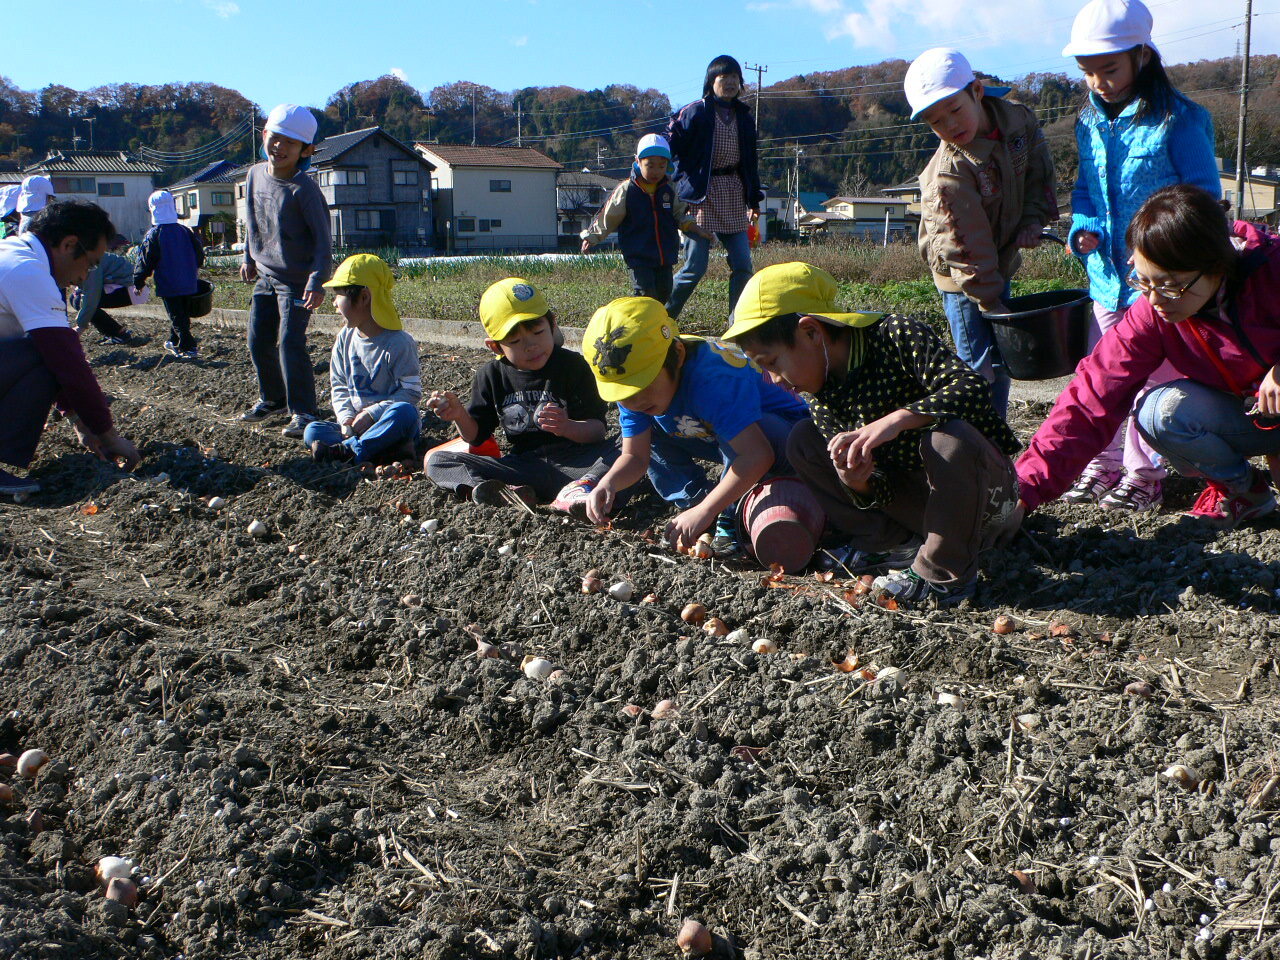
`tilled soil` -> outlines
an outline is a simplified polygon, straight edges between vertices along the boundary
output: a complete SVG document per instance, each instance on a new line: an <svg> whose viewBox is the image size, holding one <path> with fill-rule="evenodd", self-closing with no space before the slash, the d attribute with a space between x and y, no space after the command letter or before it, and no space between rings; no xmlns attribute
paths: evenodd
<svg viewBox="0 0 1280 960"><path fill-rule="evenodd" d="M349 470L312 464L298 443L234 420L256 397L242 337L205 328L199 365L160 358L161 323L146 320L147 346L89 348L96 370L146 459L131 477L79 454L64 423L47 433L34 473L47 490L22 506L0 505L0 752L39 747L52 757L33 782L0 770L17 794L0 811L0 956L24 958L650 958L676 955L675 930L690 916L713 929L719 958L1280 958L1276 617L1279 538L1274 523L1218 535L1186 526L1173 511L1136 520L1056 505L1037 513L1012 547L987 558L977 602L949 612L886 610L811 576L771 584L758 570L671 556L644 536L662 511L646 497L610 531L451 501L422 479L364 482ZM133 858L142 898L134 910L103 897L92 870L103 854ZM426 350L426 383L464 388L482 355ZM711 637L678 617L695 600L748 636ZM631 602L579 591L590 567L636 586ZM526 654L547 657L564 673L532 681L520 669ZM1025 436L1047 411L1023 406L1016 425ZM1186 507L1196 487L1175 480L1171 506ZM501 646L504 657L477 659L477 638ZM779 653L752 653L759 638L775 640ZM1015 621L1005 636L991 629L1001 613Z"/></svg>

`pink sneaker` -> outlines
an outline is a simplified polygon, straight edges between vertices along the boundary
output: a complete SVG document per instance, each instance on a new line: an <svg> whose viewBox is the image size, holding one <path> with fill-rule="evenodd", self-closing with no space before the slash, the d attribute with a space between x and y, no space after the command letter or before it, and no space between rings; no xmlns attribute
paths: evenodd
<svg viewBox="0 0 1280 960"><path fill-rule="evenodd" d="M1189 513L1223 529L1233 529L1246 522L1273 512L1278 505L1266 474L1255 469L1252 472L1252 481L1248 490L1238 494L1234 494L1210 480Z"/></svg>
<svg viewBox="0 0 1280 960"><path fill-rule="evenodd" d="M561 489L550 505L553 510L569 514L579 520L587 520L586 501L599 481L593 477L585 477L572 482Z"/></svg>
<svg viewBox="0 0 1280 960"><path fill-rule="evenodd" d="M1126 475L1117 486L1103 496L1098 504L1103 510L1109 511L1142 512L1158 509L1162 502L1162 480L1149 480L1134 476Z"/></svg>

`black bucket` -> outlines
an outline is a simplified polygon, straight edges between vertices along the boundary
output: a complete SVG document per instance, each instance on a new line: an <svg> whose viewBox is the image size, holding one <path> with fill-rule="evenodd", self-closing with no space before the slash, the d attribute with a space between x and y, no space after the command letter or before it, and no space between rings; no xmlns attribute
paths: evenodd
<svg viewBox="0 0 1280 960"><path fill-rule="evenodd" d="M190 318L196 318L206 316L211 312L213 296L213 285L208 281L199 278L197 282L197 291L193 294L186 296L187 313Z"/></svg>
<svg viewBox="0 0 1280 960"><path fill-rule="evenodd" d="M1088 352L1089 319L1092 313L1092 301L1087 290L1075 289L1048 292L1011 298L1007 302L1009 313L983 315L992 325L995 339L1010 377L1020 380L1043 380L1059 378L1072 373L1078 363Z"/></svg>

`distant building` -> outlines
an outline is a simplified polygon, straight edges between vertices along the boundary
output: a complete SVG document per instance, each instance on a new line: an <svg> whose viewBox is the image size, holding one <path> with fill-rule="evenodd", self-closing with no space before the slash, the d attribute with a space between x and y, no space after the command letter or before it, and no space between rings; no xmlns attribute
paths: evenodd
<svg viewBox="0 0 1280 960"><path fill-rule="evenodd" d="M915 217L918 222L922 212L922 190L920 182L918 178L911 181L895 186L881 189L881 193L892 199L906 201L907 205L906 210L908 217Z"/></svg>
<svg viewBox="0 0 1280 960"><path fill-rule="evenodd" d="M915 222L907 217L907 201L883 198L837 196L823 202L824 212L807 212L800 217L801 233L808 236L856 236L878 241L887 236L891 239L908 237L913 233Z"/></svg>
<svg viewBox="0 0 1280 960"><path fill-rule="evenodd" d="M417 142L414 148L435 168L433 194L436 234L440 243L452 252L498 251L529 252L557 250L559 232L556 177L562 165L532 148L471 146Z"/></svg>
<svg viewBox="0 0 1280 960"><path fill-rule="evenodd" d="M237 236L235 189L236 182L243 179L247 167L223 160L210 164L180 181L166 188L174 195L180 222L199 233L208 245L232 244Z"/></svg>
<svg viewBox="0 0 1280 960"><path fill-rule="evenodd" d="M586 229L620 181L614 178L604 176L584 170L580 172L562 171L556 174L557 213L560 236L575 242L582 230ZM616 235L606 242L616 242Z"/></svg>
<svg viewBox="0 0 1280 960"><path fill-rule="evenodd" d="M1221 185L1223 199L1231 205L1230 216L1234 218L1265 223L1275 227L1280 220L1280 170L1267 167L1255 167L1246 174L1242 204L1237 202L1237 180L1233 164L1229 167L1219 159Z"/></svg>
<svg viewBox="0 0 1280 960"><path fill-rule="evenodd" d="M131 240L139 241L150 227L150 214L147 200L153 190L154 178L164 172L162 167L120 151L63 151L50 153L43 160L32 163L23 169L24 175L39 174L50 178L58 199L82 199L94 201L107 212L118 232Z"/></svg>

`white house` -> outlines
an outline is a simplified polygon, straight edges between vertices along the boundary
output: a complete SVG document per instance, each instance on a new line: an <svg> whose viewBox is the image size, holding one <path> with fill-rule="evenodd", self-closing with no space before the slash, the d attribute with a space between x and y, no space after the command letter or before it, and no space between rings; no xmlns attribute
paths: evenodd
<svg viewBox="0 0 1280 960"><path fill-rule="evenodd" d="M45 159L28 165L22 172L26 175L40 174L50 178L58 199L81 199L94 201L107 212L118 232L133 241L140 241L150 227L150 215L147 200L153 189L154 177L164 172L162 167L120 151L64 151L50 153Z"/></svg>
<svg viewBox="0 0 1280 960"><path fill-rule="evenodd" d="M243 177L243 168L229 161L222 160L210 164L184 179L166 188L174 195L179 216L179 222L200 233L205 242L214 245L230 244L236 240L236 215L235 182Z"/></svg>
<svg viewBox="0 0 1280 960"><path fill-rule="evenodd" d="M511 251L554 251L558 246L558 225L556 176L562 165L532 148L471 146L417 142L413 146L434 168L432 198L434 202L436 234L440 245L453 252L498 250Z"/></svg>
<svg viewBox="0 0 1280 960"><path fill-rule="evenodd" d="M824 212L807 212L800 217L800 229L805 235L856 236L873 240L906 236L913 230L915 221L907 217L907 200L881 197L859 197L837 196L823 202Z"/></svg>
<svg viewBox="0 0 1280 960"><path fill-rule="evenodd" d="M579 233L587 228L620 181L616 178L602 176L585 169L581 172L562 171L557 174L556 180L557 202L560 235L568 240L573 246L577 246ZM616 242L616 235L610 237L607 243Z"/></svg>

